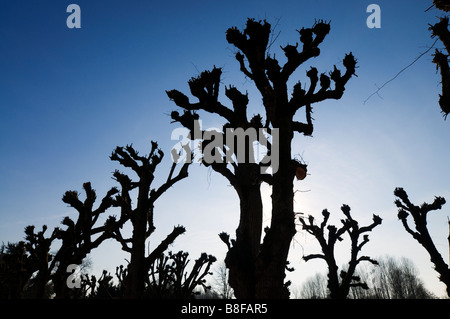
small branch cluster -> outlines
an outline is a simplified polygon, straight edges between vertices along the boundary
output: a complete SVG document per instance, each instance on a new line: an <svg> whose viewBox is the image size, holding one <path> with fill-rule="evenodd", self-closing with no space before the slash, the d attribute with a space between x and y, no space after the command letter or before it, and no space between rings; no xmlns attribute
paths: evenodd
<svg viewBox="0 0 450 319"><path fill-rule="evenodd" d="M202 287L206 291L212 288L206 285L206 281L205 277L212 274L210 270L211 266L216 260L214 256L203 253L195 262L190 272L185 271L190 260L188 259L189 253L181 251L175 254L169 251L168 255L162 254L152 263L150 270L149 283L148 287L149 295L158 298L170 297L175 298L192 298L195 294L201 293L194 290L198 287Z"/></svg>
<svg viewBox="0 0 450 319"><path fill-rule="evenodd" d="M82 185L85 192L86 198L83 202L79 199L79 194L75 191L67 191L63 196L62 201L66 203L77 210L79 219L75 222L66 216L62 222L63 225L67 226L67 230L58 232L57 237L63 240L63 247L65 241L73 245L73 241L80 243L78 246L79 248L83 247L83 254L99 246L102 241L111 237L113 229L122 225L123 220L117 223L114 217L110 217L103 226L94 227L100 215L115 205L113 196L120 192L116 187L111 188L104 197L97 209L92 208L96 199L96 192L91 186L91 182L87 182ZM95 240L91 237L98 234L100 234Z"/></svg>

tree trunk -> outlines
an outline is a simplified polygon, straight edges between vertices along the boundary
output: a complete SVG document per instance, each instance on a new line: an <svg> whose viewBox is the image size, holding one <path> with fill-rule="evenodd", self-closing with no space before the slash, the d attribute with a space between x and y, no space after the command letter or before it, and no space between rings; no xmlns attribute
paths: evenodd
<svg viewBox="0 0 450 319"><path fill-rule="evenodd" d="M140 176L140 181L138 199L136 208L131 219L133 226L132 242L130 263L128 267L128 275L126 281L125 294L125 298L137 299L142 297L144 293L147 272L146 274L145 242L147 238L146 232L147 230L148 215L150 207L148 197L151 181L150 177L146 176Z"/></svg>
<svg viewBox="0 0 450 319"><path fill-rule="evenodd" d="M327 287L329 291L329 298L334 299L346 299L346 295L342 296L339 281L338 267L335 261L334 255L334 251L333 249L328 252L329 257L327 258L328 270L328 282Z"/></svg>
<svg viewBox="0 0 450 319"><path fill-rule="evenodd" d="M240 199L240 223L236 231L236 242L229 250L226 257L226 264L229 269L229 281L230 285L234 290L236 298L241 299L251 299L255 298L255 262L260 250L261 243L262 223L262 202L260 190L260 183L256 184L237 188Z"/></svg>
<svg viewBox="0 0 450 319"><path fill-rule="evenodd" d="M45 290L49 280L48 261L47 264L43 265L42 269L38 272L36 280L36 295L35 295L37 299L43 299L48 297L46 296L45 295Z"/></svg>
<svg viewBox="0 0 450 319"><path fill-rule="evenodd" d="M293 179L296 171L291 167L291 142L293 135L291 127L291 121L287 119L278 123L274 123L274 127L278 127L280 136L279 141L279 170L273 175L272 204L272 213L271 226L265 236L261 252L256 265L256 298L285 299L289 298L289 291L284 284L286 264L291 241L295 233L295 229L293 205Z"/></svg>
<svg viewBox="0 0 450 319"><path fill-rule="evenodd" d="M138 213L133 220L133 227L132 242L130 263L128 267L128 275L126 281L125 294L125 298L137 299L142 297L144 292L146 275L145 268L145 259L146 221L147 223L146 216Z"/></svg>

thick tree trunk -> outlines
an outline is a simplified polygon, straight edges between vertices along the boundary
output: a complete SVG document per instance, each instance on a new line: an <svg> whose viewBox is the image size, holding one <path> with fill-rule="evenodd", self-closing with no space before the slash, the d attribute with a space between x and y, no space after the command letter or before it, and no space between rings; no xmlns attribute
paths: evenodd
<svg viewBox="0 0 450 319"><path fill-rule="evenodd" d="M56 299L67 299L69 298L68 289L66 283L67 275L69 274L64 274L60 271L57 271L54 276L54 278L52 281L54 286L55 298Z"/></svg>
<svg viewBox="0 0 450 319"><path fill-rule="evenodd" d="M144 291L145 285L145 228L143 231L139 225L134 225L132 241L133 243L131 252L131 256L130 263L128 267L128 275L126 281L125 294L125 298L137 299L142 297ZM144 223L145 226L145 220Z"/></svg>
<svg viewBox="0 0 450 319"><path fill-rule="evenodd" d="M426 230L426 223L424 227L423 225L421 243L423 247L427 250L430 256L431 262L435 265L435 269L439 274L439 279L447 286L446 291L449 298L450 296L450 269L437 249L427 229Z"/></svg>
<svg viewBox="0 0 450 319"><path fill-rule="evenodd" d="M52 280L54 287L55 299L72 299L73 297L72 288L69 288L67 281L71 274L67 272L68 266L73 264L76 265L81 265L83 260L76 257L71 256L67 256L67 258L61 259L60 263L57 270L54 274Z"/></svg>
<svg viewBox="0 0 450 319"><path fill-rule="evenodd" d="M146 232L147 230L148 215L150 207L148 196L150 188L151 180L150 176L140 176L141 180L140 181L138 199L136 208L131 219L133 226L132 242L130 263L128 267L128 275L126 281L125 294L125 298L130 298L135 299L142 298L144 293L147 271L146 273L145 243L147 236Z"/></svg>
<svg viewBox="0 0 450 319"><path fill-rule="evenodd" d="M272 216L271 225L265 236L261 252L256 265L256 298L285 299L289 298L289 291L284 284L286 265L291 241L295 233L295 229L293 205L293 180L295 173L295 169L291 167L291 142L293 135L291 128L291 121L288 120L273 124L279 129L280 136L279 141L279 170L273 175L272 204Z"/></svg>
<svg viewBox="0 0 450 319"><path fill-rule="evenodd" d="M341 293L340 288L338 274L338 267L334 264L333 266L329 265L328 279L328 283L329 297L332 299L346 299L346 293L345 295Z"/></svg>
<svg viewBox="0 0 450 319"><path fill-rule="evenodd" d="M230 285L234 290L236 298L241 299L251 299L255 298L255 262L260 250L261 243L262 223L262 202L260 190L260 184L243 187L239 187L240 207L240 223L236 231L236 241L227 254L226 260L226 264L229 269L229 281Z"/></svg>
<svg viewBox="0 0 450 319"><path fill-rule="evenodd" d="M46 298L45 294L45 290L49 280L48 261L47 263L38 273L36 281L36 295L35 295L37 299L42 299Z"/></svg>

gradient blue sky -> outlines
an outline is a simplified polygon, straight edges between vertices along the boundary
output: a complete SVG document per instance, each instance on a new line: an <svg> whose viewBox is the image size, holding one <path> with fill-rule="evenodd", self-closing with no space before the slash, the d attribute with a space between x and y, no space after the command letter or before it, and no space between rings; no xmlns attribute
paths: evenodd
<svg viewBox="0 0 450 319"><path fill-rule="evenodd" d="M148 153L151 139L157 141L167 155L158 170L159 178L154 185L166 177L170 165L171 133L178 125L170 123L169 113L177 107L166 97L165 90L175 88L188 93L187 80L214 65L223 68L222 82L248 91L251 101L250 114L262 111L262 103L252 83L244 78L234 57L235 49L225 41L225 30L233 25L243 29L247 17L269 20L280 34L270 51L283 61L283 54L278 46L299 41L296 29L313 26L315 19L331 20L331 30L321 47L321 56L306 63L292 76L295 81L305 79L305 70L314 65L322 72L331 71L335 63L339 68L345 54L351 51L358 60L357 77L350 80L343 98L338 101L328 101L314 106L315 130L313 138L295 137L293 154L309 164L309 176L302 182L295 181L296 192L295 201L296 211L319 216L323 208L328 208L332 214L331 220L338 224L341 217L340 206L344 203L350 205L355 218L363 224L370 223L372 214L380 214L384 223L373 231L363 253L374 257L386 254L407 257L415 262L427 287L440 296L444 296L444 285L439 282L426 253L403 229L396 216L393 191L396 186L404 187L414 202L432 201L436 194L450 199L450 173L448 169L450 123L444 121L439 111L440 78L431 62L431 51L365 104L366 98L433 43L427 28L442 13L435 9L425 12L431 1L191 1L0 1L0 240L14 242L22 239L24 226L31 225L56 227L65 215L75 216L74 211L60 200L66 190L82 190L83 182L90 181L100 197L116 183L110 178L119 165L108 158L113 148L131 143L142 153ZM157 202L155 222L157 229L148 246L153 248L179 223L188 229L171 249L189 251L194 259L204 250L223 259L227 249L216 234L224 231L233 234L238 223L239 199L225 179L204 167L197 165L190 168L190 177L175 185ZM295 287L319 271L326 272L325 264L318 260L306 263L300 259L303 254L318 252L318 248L311 237L300 231L292 245L290 261L297 271L288 275ZM128 256L111 240L91 255L97 274L104 268L113 271ZM429 226L437 245L448 262L448 206L442 211L429 215ZM71 2L81 6L81 29L68 29L66 8ZM381 6L381 29L368 29L366 8L371 2ZM270 190L264 186L265 220L270 221ZM222 123L218 117L204 116L204 128L218 126ZM344 264L349 252L346 240L340 244L339 259Z"/></svg>

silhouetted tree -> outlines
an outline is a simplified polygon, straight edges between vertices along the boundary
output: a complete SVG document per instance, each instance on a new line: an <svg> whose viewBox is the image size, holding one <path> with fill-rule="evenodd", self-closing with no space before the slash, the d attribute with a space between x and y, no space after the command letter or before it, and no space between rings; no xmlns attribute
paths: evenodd
<svg viewBox="0 0 450 319"><path fill-rule="evenodd" d="M47 229L47 225L43 225L42 230L36 233L34 232L35 226L26 226L25 231L26 237L25 248L29 256L29 258L37 272L32 284L31 283L33 293L32 294L34 298L46 298L46 288L48 284L52 270L53 270L50 264L54 256L50 253L50 249L53 242L57 237L59 229L55 228L50 237L46 238L44 235Z"/></svg>
<svg viewBox="0 0 450 319"><path fill-rule="evenodd" d="M101 226L96 226L99 216L115 205L113 196L120 191L114 187L109 190L96 209L93 206L96 200L96 192L91 186L91 182L85 182L83 186L86 198L82 202L79 197L81 195L75 191L67 191L61 199L70 206L76 209L78 213L78 217L75 223L69 216L63 219L62 224L68 228L64 230L57 228L54 236L62 241L61 246L55 255L49 268L56 271L51 276L56 294L56 298L71 298L72 291L67 285L67 278L68 276L67 269L70 264L81 265L85 257L101 244L105 240L113 237L113 232L123 226L126 221L126 216L122 216L118 221L114 216L109 216L107 220Z"/></svg>
<svg viewBox="0 0 450 319"><path fill-rule="evenodd" d="M307 219L302 217L300 219L303 229L315 237L320 245L322 250L322 254L312 254L302 257L306 261L317 258L325 260L328 266L328 287L331 298L342 299L346 299L351 287L361 287L368 290L367 284L361 281L359 276L355 275L356 267L361 261L367 261L373 264L378 264L376 261L367 256L357 257L362 248L369 241L368 234L363 234L373 230L376 226L381 224L382 220L379 216L373 214L373 223L367 226L360 227L357 221L352 218L350 212L350 207L344 204L341 209L346 218L341 221L343 225L339 229L333 225L327 225L330 214L325 208L322 213L324 218L319 227L315 224L314 217L310 215ZM339 271L335 257L335 245L337 240L343 240L342 235L347 232L351 241L351 256L346 270ZM326 236L325 226L327 226L328 236ZM360 243L360 235L364 236Z"/></svg>
<svg viewBox="0 0 450 319"><path fill-rule="evenodd" d="M443 197L436 197L432 204L424 203L419 206L415 205L410 201L406 192L403 188L396 188L393 194L398 198L394 201L398 209L398 217L401 221L406 231L426 249L430 256L431 260L435 267L435 269L439 274L439 278L447 287L447 293L450 297L450 269L437 249L432 239L427 227L427 214L431 211L441 209L446 202ZM410 228L407 218L410 214L414 220L415 230ZM449 237L449 245L450 243L450 235Z"/></svg>
<svg viewBox="0 0 450 319"><path fill-rule="evenodd" d="M224 176L235 189L240 199L240 221L236 233L236 240L230 240L229 234L223 233L219 236L228 246L226 264L230 271L230 283L237 298L288 298L289 292L284 282L289 247L295 232L293 205L293 180L297 173L298 178L303 179L306 174L306 165L291 158L291 143L295 132L308 136L313 133L312 114L312 104L328 99L340 99L348 81L355 73L356 61L351 53L345 56L343 63L346 70L343 75L336 67L328 74L319 74L315 67L306 72L310 84L308 90L299 82L294 85L291 94L288 88L288 80L297 68L311 58L319 56L320 52L319 46L329 32L331 25L322 21L316 22L312 28L303 28L299 31L301 46L299 52L298 44L281 47L287 60L282 67L277 59L269 55L271 31L271 25L265 21L256 21L249 18L243 33L234 26L226 31L226 40L238 49L235 57L243 74L255 84L261 96L265 111L265 122L259 113L249 120L247 116L248 95L241 92L234 86L225 87L225 96L231 101L232 109L219 102L219 92L221 69L215 67L210 71L202 72L197 78L193 78L188 82L191 94L199 101L192 104L186 95L176 90L167 91L168 97L184 110L182 116L177 112L172 112L172 118L193 132L195 127L195 121L199 116L196 111L201 110L219 115L227 122L223 127L223 137L231 131L263 128L270 134L274 128L278 130L279 140L276 145L268 145L268 155L277 155L279 167L275 167L272 160L272 175L265 174L266 157L258 163L249 162L251 147L246 147L245 157L240 157L230 145L214 142L212 147L207 141L203 141L203 156L207 147L214 149L218 154L227 153L225 157L234 152L238 158L229 165L224 161L208 162L212 169ZM272 186L272 211L271 222L261 245L262 225L262 204L260 186L263 181ZM305 111L305 123L293 119L297 111L303 107ZM256 136L246 140L246 145L252 146ZM272 146L276 146L279 151L275 154Z"/></svg>
<svg viewBox="0 0 450 319"><path fill-rule="evenodd" d="M157 189L151 188L155 175L156 166L162 161L164 154L158 147L157 143L152 141L149 156L140 156L136 150L130 145L123 147L117 147L110 158L124 166L132 169L138 177L138 181L134 182L130 177L116 170L113 175L116 180L121 186L121 194L116 197L116 203L120 207L122 216L127 216L132 222L132 238L124 238L119 228L115 228L114 238L120 242L123 250L130 253L131 257L125 282L125 298L141 298L144 293L145 284L151 265L167 248L177 237L185 232L185 228L177 225L170 234L155 248L153 252L146 256L145 249L145 243L148 237L154 232L155 228L153 221L155 201L175 183L187 177L189 162L183 165L175 177L174 173L177 163L172 164L167 180ZM130 192L137 189L137 199L135 207L133 207Z"/></svg>
<svg viewBox="0 0 450 319"><path fill-rule="evenodd" d="M21 241L22 242L3 244L0 248L0 299L18 299L23 297L24 293L24 288L27 283L35 271L38 269L36 263L32 261L26 251L25 242Z"/></svg>

